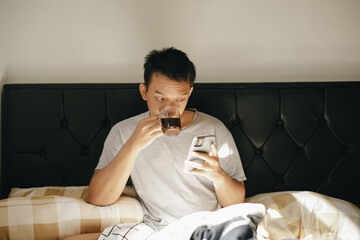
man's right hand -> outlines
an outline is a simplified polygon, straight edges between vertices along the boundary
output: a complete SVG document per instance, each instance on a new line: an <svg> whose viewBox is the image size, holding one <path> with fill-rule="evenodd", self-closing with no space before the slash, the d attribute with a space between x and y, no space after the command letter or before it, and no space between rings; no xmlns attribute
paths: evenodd
<svg viewBox="0 0 360 240"><path fill-rule="evenodd" d="M155 116L150 116L141 120L140 120L137 126L127 142L127 144L131 144L134 147L139 151L150 145L151 142L156 138L163 135L163 133L160 119L159 119Z"/></svg>

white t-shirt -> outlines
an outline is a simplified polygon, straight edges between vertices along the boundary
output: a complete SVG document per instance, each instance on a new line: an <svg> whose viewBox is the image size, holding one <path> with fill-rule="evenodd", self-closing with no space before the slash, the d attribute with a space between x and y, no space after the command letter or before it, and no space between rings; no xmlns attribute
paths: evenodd
<svg viewBox="0 0 360 240"><path fill-rule="evenodd" d="M131 178L134 186L139 196L145 213L144 222L148 224L153 228L158 230L186 215L194 212L203 211L214 211L221 207L217 199L213 183L206 178L201 176L197 176L184 172L184 161L186 160L193 138L198 135L215 135L217 148L221 166L230 177L239 181L246 180L239 154L231 134L221 121L207 114L196 111L193 121L181 130L180 135L169 137L164 135L155 139L151 144L140 152L137 158L131 174ZM149 111L117 123L111 130L105 142L103 151L96 169L102 169L114 158L123 145L130 137L140 120L149 116Z"/></svg>

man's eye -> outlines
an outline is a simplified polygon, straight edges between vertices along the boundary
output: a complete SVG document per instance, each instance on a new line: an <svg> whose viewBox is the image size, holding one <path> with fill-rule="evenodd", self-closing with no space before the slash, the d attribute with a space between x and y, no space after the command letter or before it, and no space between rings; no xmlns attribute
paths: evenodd
<svg viewBox="0 0 360 240"><path fill-rule="evenodd" d="M183 97L182 99L177 99L178 102L180 102L184 101Z"/></svg>
<svg viewBox="0 0 360 240"><path fill-rule="evenodd" d="M158 100L162 102L163 101L166 99L162 98L158 98Z"/></svg>

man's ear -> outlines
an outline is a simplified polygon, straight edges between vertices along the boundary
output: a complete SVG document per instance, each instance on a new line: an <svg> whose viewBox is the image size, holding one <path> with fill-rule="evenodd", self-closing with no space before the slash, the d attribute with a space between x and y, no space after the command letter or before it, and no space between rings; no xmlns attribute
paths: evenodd
<svg viewBox="0 0 360 240"><path fill-rule="evenodd" d="M147 101L147 89L145 85L146 84L141 83L139 86L139 90L142 97L144 101Z"/></svg>
<svg viewBox="0 0 360 240"><path fill-rule="evenodd" d="M193 87L191 87L189 93L189 97L190 97L193 91Z"/></svg>

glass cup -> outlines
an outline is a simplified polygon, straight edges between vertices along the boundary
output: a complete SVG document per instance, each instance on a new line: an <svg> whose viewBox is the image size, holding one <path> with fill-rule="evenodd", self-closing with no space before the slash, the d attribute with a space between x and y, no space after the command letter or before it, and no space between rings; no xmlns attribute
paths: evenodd
<svg viewBox="0 0 360 240"><path fill-rule="evenodd" d="M160 111L159 119L161 120L162 125L162 129L165 135L170 136L175 136L179 134L181 130L180 112L178 108L173 106L167 106Z"/></svg>

